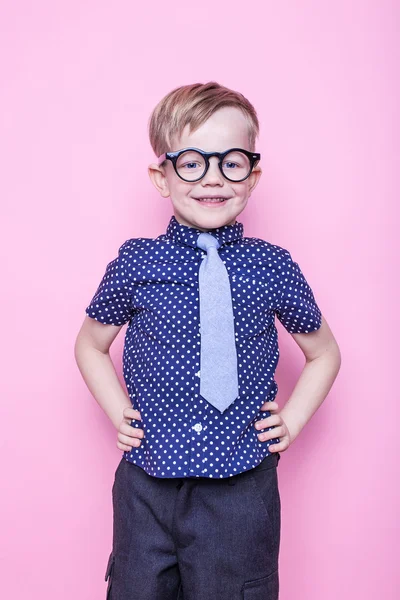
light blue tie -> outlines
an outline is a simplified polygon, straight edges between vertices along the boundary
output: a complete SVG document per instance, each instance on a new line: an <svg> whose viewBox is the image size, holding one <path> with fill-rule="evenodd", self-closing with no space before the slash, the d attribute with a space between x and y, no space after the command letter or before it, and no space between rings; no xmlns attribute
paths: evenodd
<svg viewBox="0 0 400 600"><path fill-rule="evenodd" d="M200 324L201 341L200 362L200 395L222 413L238 396L238 377L234 322L230 282L227 270L218 253L219 241L211 234L203 232L199 234L196 245L207 252L200 265L199 274Z"/></svg>

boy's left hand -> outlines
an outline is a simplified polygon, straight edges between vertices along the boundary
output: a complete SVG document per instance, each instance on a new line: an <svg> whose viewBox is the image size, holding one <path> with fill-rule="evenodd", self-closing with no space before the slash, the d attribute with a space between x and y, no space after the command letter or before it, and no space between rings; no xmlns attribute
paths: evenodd
<svg viewBox="0 0 400 600"><path fill-rule="evenodd" d="M280 443L269 445L268 449L272 452L281 452L285 450L289 447L292 440L291 439L290 433L285 423L279 413L277 413L278 405L276 401L267 401L262 405L261 410L265 411L269 411L272 413L270 416L256 422L255 426L256 430L260 429L264 429L268 427L274 427L270 430L257 435L260 442L276 438L280 439Z"/></svg>

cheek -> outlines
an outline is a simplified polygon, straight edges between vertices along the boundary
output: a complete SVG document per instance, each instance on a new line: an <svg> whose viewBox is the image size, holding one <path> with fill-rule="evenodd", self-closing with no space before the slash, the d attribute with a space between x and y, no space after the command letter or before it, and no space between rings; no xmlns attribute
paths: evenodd
<svg viewBox="0 0 400 600"><path fill-rule="evenodd" d="M187 192L191 189L190 185L180 179L177 175L170 174L167 178L169 191L170 191L170 196L174 198L178 198L183 195L187 194Z"/></svg>
<svg viewBox="0 0 400 600"><path fill-rule="evenodd" d="M246 181L241 184L234 185L232 186L233 192L234 192L236 197L244 201L247 199L248 195L248 185L247 181Z"/></svg>
<svg viewBox="0 0 400 600"><path fill-rule="evenodd" d="M177 180L173 182L170 187L170 195L171 199L178 203L181 202L187 202L192 200L188 197L192 195L193 186L182 181Z"/></svg>

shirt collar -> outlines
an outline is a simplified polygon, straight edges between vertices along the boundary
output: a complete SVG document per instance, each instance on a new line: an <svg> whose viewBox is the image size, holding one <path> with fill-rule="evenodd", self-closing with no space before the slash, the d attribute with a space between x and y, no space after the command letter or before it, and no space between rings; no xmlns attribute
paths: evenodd
<svg viewBox="0 0 400 600"><path fill-rule="evenodd" d="M197 248L197 239L202 230L191 226L185 225L179 222L173 214L166 229L166 236L175 242L190 246ZM217 238L221 246L229 242L240 240L243 236L244 225L240 222L236 221L233 225L225 225L217 228L211 229L207 232Z"/></svg>

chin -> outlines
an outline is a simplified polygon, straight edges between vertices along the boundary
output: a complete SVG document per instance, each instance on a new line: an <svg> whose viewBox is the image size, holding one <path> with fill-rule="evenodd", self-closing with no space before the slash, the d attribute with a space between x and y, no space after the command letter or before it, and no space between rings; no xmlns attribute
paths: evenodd
<svg viewBox="0 0 400 600"><path fill-rule="evenodd" d="M213 229L230 224L234 224L238 216L244 207L239 210L236 209L234 212L227 210L226 206L220 209L216 208L209 208L198 206L191 207L191 210L180 210L178 206L175 206L175 216L179 221L192 224L191 226L204 229Z"/></svg>
<svg viewBox="0 0 400 600"><path fill-rule="evenodd" d="M196 215L195 221L200 224L204 227L210 227L215 228L220 227L224 225L234 223L236 217L227 215L218 215L214 214L212 215Z"/></svg>

